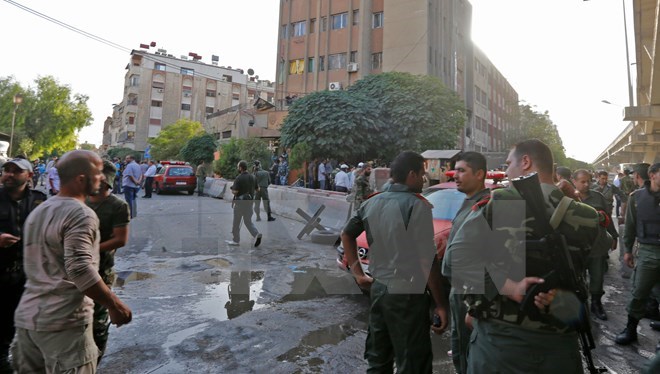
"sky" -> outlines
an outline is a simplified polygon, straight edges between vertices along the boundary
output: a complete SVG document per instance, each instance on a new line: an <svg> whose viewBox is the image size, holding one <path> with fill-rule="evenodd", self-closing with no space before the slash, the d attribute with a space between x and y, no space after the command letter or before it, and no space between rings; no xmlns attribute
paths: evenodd
<svg viewBox="0 0 660 374"><path fill-rule="evenodd" d="M93 124L79 132L80 141L100 145L104 119L112 114L112 106L122 100L125 69L130 57L128 50L139 48L139 44L155 42L174 56L187 55L191 51L203 56L202 62L210 63L212 54L220 57L219 65L245 69L252 68L261 79L275 80L279 0L193 0L185 2L169 2L146 0L85 1L81 0L18 0L17 3L125 48L115 48L91 39L45 20L2 0L0 4L0 77L12 76L24 86L31 85L40 76L52 75L62 84L69 85L74 92L89 95L88 105L94 117ZM541 112L548 111L550 118L557 126L568 156L590 162L602 152L627 125L622 120L623 106L629 105L626 67L622 1L612 0L470 0L473 8L472 38L517 91L520 99ZM635 61L631 4L627 4L631 64Z"/></svg>

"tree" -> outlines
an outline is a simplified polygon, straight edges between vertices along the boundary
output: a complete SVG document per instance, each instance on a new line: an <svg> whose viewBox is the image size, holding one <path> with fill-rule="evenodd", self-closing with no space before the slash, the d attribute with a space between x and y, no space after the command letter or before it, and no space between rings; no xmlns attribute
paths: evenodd
<svg viewBox="0 0 660 374"><path fill-rule="evenodd" d="M191 138L204 134L204 128L200 122L193 121L186 119L179 119L179 120L161 130L157 137L153 138L148 142L152 145L151 152L152 159L159 160L172 160L181 158L180 152L185 145Z"/></svg>
<svg viewBox="0 0 660 374"><path fill-rule="evenodd" d="M192 137L184 146L181 150L181 153L183 160L189 162L194 165L198 165L204 162L208 162L212 161L214 157L214 153L217 149L215 140L210 134L202 134L204 135Z"/></svg>
<svg viewBox="0 0 660 374"><path fill-rule="evenodd" d="M248 138L239 140L239 147L240 151L239 155L242 160L246 160L249 164L250 163L255 160L259 160L261 162L267 162L270 158L271 153L268 148L267 144L264 140L257 138Z"/></svg>
<svg viewBox="0 0 660 374"><path fill-rule="evenodd" d="M80 94L73 94L69 86L61 85L52 75L35 79L36 88L22 87L12 77L0 78L0 131L10 134L11 130L11 121L14 108L13 97L18 93L22 94L23 100L16 113L12 154L24 154L31 158L39 155L65 152L75 148L77 140L77 131L91 124L92 116L87 104L88 97ZM24 142L27 138L31 142ZM27 148L21 148L21 144Z"/></svg>
<svg viewBox="0 0 660 374"><path fill-rule="evenodd" d="M306 142L296 144L291 150L291 153L289 157L289 165L290 169L297 169L304 168L303 170L304 180L307 181L307 169L303 167L305 166L305 162L311 160L312 156L312 151L309 146Z"/></svg>
<svg viewBox="0 0 660 374"><path fill-rule="evenodd" d="M557 165L567 165L567 160L564 147L556 126L550 118L548 110L543 113L536 112L530 104L523 104L519 106L519 121L520 127L518 131L510 136L509 140L512 146L523 140L535 138L544 142L552 151L554 160Z"/></svg>
<svg viewBox="0 0 660 374"><path fill-rule="evenodd" d="M220 156L218 160L214 161L213 166L214 172L226 179L233 179L238 175L237 166L238 162L241 160L240 153L239 140L232 137L229 142L225 143L220 146Z"/></svg>
<svg viewBox="0 0 660 374"><path fill-rule="evenodd" d="M79 148L83 150L87 150L95 152L98 151L98 150L95 144L91 144L91 143L86 142L79 145Z"/></svg>
<svg viewBox="0 0 660 374"><path fill-rule="evenodd" d="M128 148L120 147L122 148L113 148L108 150L107 153L109 157L113 159L116 157L122 160L128 155L135 155L135 150Z"/></svg>

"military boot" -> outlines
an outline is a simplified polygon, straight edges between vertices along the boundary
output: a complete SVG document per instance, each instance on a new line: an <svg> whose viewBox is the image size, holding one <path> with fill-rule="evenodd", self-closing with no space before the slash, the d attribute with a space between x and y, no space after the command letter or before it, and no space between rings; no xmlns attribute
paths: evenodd
<svg viewBox="0 0 660 374"><path fill-rule="evenodd" d="M601 301L601 297L593 297L592 295L591 309L591 313L597 318L601 320L606 321L608 318L605 312Z"/></svg>
<svg viewBox="0 0 660 374"><path fill-rule="evenodd" d="M640 321L630 316L628 316L628 320L626 328L618 335L617 335L615 339L615 343L621 345L627 345L637 341L637 333L636 329L639 322Z"/></svg>
<svg viewBox="0 0 660 374"><path fill-rule="evenodd" d="M275 221L275 218L271 216L273 215L269 214L268 215L268 219L266 220L270 222Z"/></svg>
<svg viewBox="0 0 660 374"><path fill-rule="evenodd" d="M260 215L257 215L256 217L256 221L261 221Z"/></svg>

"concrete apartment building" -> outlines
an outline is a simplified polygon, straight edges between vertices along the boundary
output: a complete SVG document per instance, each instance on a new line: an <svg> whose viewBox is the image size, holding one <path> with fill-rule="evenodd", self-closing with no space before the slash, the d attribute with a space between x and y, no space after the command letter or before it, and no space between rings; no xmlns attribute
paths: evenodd
<svg viewBox="0 0 660 374"><path fill-rule="evenodd" d="M158 52L152 53L142 50L132 50L126 71L123 98L121 102L113 107L113 116L107 118L104 125L103 148L125 147L144 152L150 138L156 137L161 129L183 118L201 122L209 133L214 134L217 138L226 137L238 137L241 129L235 125L233 129L226 130L219 121L224 116L235 114L239 111L249 111L252 104L259 98L270 102L274 100L274 90L272 82L259 80L246 74L243 70L217 66L217 58L210 64L203 63L200 56L194 55L190 61L187 56L176 57L159 48ZM220 111L224 112L207 121L207 117Z"/></svg>
<svg viewBox="0 0 660 374"><path fill-rule="evenodd" d="M382 72L397 71L438 77L464 100L467 109L469 120L458 144L459 148L483 151L500 151L505 145L506 129L512 127L511 116L504 115L515 108L502 103L517 103L517 94L485 56L472 44L471 33L472 5L466 0L280 0L279 35L277 57L277 80L275 98L278 109L285 109L292 99L319 90L342 90L365 76ZM482 58L475 59L475 52Z"/></svg>

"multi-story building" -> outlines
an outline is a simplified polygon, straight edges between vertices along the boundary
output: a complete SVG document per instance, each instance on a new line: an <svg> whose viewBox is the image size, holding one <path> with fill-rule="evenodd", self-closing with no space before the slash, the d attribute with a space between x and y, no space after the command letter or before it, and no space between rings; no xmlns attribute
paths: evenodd
<svg viewBox="0 0 660 374"><path fill-rule="evenodd" d="M293 99L318 90L341 90L367 75L391 71L397 71L438 77L464 100L468 115L466 128L458 142L463 149L494 150L500 148L501 138L493 126L507 127L500 123L506 117L490 109L490 95L496 92L503 95L504 86L491 84L493 77L501 75L487 59L478 68L473 54L480 52L474 48L471 38L472 5L466 0L280 0L279 36L277 58L276 105L283 110ZM495 114L498 122L494 125L492 121ZM476 78L474 74L483 74Z"/></svg>
<svg viewBox="0 0 660 374"><path fill-rule="evenodd" d="M150 53L145 50L133 50L126 70L123 100L113 107L113 115L105 121L103 142L104 148L123 147L144 151L150 138L156 137L161 129L183 118L201 122L208 132L220 138L224 130L219 128L214 120L206 120L209 116L222 111L229 113L244 110L260 98L267 101L274 101L274 85L268 81L261 81L251 76L253 72L217 66L217 58L210 64L204 64L196 54L191 61L185 56L177 58L160 48L157 53ZM229 137L239 137L238 129L230 130Z"/></svg>

